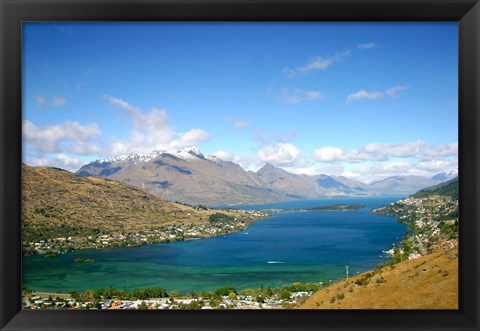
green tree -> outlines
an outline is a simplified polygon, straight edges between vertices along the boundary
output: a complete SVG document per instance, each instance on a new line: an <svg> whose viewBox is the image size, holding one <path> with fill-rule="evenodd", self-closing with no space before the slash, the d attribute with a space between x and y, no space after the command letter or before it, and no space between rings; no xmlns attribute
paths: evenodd
<svg viewBox="0 0 480 331"><path fill-rule="evenodd" d="M193 291L189 291L187 294L187 297L192 298L196 298L198 297L197 293Z"/></svg>
<svg viewBox="0 0 480 331"><path fill-rule="evenodd" d="M79 299L79 295L76 291L72 290L71 289L68 293L73 299L77 300Z"/></svg>
<svg viewBox="0 0 480 331"><path fill-rule="evenodd" d="M227 285L217 289L215 292L216 295L219 296L227 296L232 292L237 293L235 287L230 285Z"/></svg>
<svg viewBox="0 0 480 331"><path fill-rule="evenodd" d="M169 294L169 296L173 298L177 298L181 296L181 293L177 291L171 291Z"/></svg>
<svg viewBox="0 0 480 331"><path fill-rule="evenodd" d="M282 289L279 294L280 299L281 299L285 300L290 299L291 293L291 292L286 289Z"/></svg>

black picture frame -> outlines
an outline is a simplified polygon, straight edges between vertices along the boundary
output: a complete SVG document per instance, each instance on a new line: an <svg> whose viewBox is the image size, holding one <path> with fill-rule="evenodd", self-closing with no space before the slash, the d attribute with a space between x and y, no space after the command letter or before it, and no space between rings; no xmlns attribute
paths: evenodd
<svg viewBox="0 0 480 331"><path fill-rule="evenodd" d="M278 330L351 329L480 330L479 303L480 291L479 257L480 163L480 4L473 0L421 0L390 1L330 0L326 1L262 0L257 1L239 0L124 0L120 1L64 0L0 0L1 24L1 38L0 186L1 212L0 235L0 330L104 330L108 329L137 330ZM21 151L21 89L21 21L162 21L428 21L457 21L459 25L459 163L460 199L459 310L364 310L206 311L83 311L21 310L21 242L20 237Z"/></svg>

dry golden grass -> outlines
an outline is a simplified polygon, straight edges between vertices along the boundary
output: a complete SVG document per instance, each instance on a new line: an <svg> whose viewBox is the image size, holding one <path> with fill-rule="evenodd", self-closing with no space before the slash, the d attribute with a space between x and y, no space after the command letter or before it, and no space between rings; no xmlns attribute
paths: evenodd
<svg viewBox="0 0 480 331"><path fill-rule="evenodd" d="M24 240L29 240L31 236L45 238L89 235L97 229L106 233L135 232L166 225L207 223L210 215L218 210L197 210L190 206L168 202L156 196L136 188L117 181L96 177L83 177L61 169L42 167L32 167L22 164L22 217ZM233 217L243 213L239 211L221 211Z"/></svg>
<svg viewBox="0 0 480 331"><path fill-rule="evenodd" d="M365 273L352 277L348 281L344 280L338 282L317 292L304 303L296 308L303 309L458 309L458 249L445 250L413 260L405 261L398 264L369 272L372 276L366 285L359 285L354 282L367 278Z"/></svg>

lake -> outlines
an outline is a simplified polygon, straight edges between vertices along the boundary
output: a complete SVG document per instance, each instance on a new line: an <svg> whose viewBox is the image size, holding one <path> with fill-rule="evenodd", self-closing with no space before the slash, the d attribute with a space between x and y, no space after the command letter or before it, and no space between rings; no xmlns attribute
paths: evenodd
<svg viewBox="0 0 480 331"><path fill-rule="evenodd" d="M388 259L382 251L389 249L393 243L399 241L406 230L406 226L397 222L391 216L369 214L370 209L404 198L396 197L340 198L295 201L257 206L243 206L242 209L301 208L342 203L366 205L366 209L350 211L310 212L282 212L273 214L271 218L253 223L244 231L224 236L198 240L148 245L138 247L97 250L89 249L59 255L55 258L47 259L40 255L23 257L23 284L31 289L50 292L74 290L79 291L109 287L128 289L150 287L164 287L169 291L176 290L181 292L207 290L212 290L225 285L232 285L239 289L266 286L274 287L295 282L329 282L345 276L345 265L349 266L350 276L369 270ZM93 259L94 263L79 263L74 261L78 257Z"/></svg>

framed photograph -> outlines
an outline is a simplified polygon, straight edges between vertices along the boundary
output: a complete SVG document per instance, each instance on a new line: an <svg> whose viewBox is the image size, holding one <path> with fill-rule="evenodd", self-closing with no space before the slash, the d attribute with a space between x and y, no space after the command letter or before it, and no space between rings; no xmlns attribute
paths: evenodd
<svg viewBox="0 0 480 331"><path fill-rule="evenodd" d="M205 329L416 329L479 330L479 244L480 6L477 1L202 1L46 1L25 2L1 0L2 19L1 163L1 225L0 326L2 330Z"/></svg>

